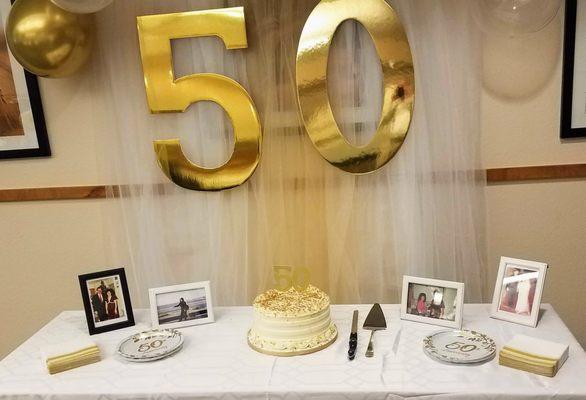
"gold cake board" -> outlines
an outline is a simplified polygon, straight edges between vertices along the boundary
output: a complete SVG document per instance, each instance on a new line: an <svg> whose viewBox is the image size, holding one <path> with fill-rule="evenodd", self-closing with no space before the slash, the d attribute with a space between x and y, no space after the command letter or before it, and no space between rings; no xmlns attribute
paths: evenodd
<svg viewBox="0 0 586 400"><path fill-rule="evenodd" d="M338 333L337 326L336 328L336 333L326 342L317 346L312 348L289 352L272 351L260 348L251 343L249 337L250 330L248 331L247 336L247 342L250 347L254 350L261 353L268 355L287 357L300 355L304 355L320 351L328 347L337 339Z"/></svg>

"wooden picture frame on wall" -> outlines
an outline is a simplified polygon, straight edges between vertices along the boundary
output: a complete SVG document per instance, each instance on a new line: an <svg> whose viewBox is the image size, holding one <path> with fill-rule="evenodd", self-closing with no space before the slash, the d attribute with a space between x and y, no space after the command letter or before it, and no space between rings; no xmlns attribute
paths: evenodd
<svg viewBox="0 0 586 400"><path fill-rule="evenodd" d="M565 4L565 11L563 57L562 84L560 137L563 139L580 138L586 137L586 11L586 0L567 0Z"/></svg>
<svg viewBox="0 0 586 400"><path fill-rule="evenodd" d="M4 31L5 23L11 7L11 0L0 0L0 15L2 24L0 32L0 159L32 157L49 157L51 153L45 121L37 77L22 68L9 51Z"/></svg>

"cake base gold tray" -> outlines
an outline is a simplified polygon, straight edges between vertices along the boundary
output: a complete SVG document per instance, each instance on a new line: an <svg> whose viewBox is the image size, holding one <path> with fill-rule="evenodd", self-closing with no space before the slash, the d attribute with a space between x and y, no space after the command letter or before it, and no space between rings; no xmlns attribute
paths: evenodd
<svg viewBox="0 0 586 400"><path fill-rule="evenodd" d="M313 353L324 349L331 345L337 338L338 334L337 327L333 325L336 331L334 335L330 339L323 343L315 347L300 350L292 351L273 351L258 347L251 343L249 338L250 330L248 331L247 336L247 342L250 347L254 350L263 354L277 356L286 357L302 355Z"/></svg>

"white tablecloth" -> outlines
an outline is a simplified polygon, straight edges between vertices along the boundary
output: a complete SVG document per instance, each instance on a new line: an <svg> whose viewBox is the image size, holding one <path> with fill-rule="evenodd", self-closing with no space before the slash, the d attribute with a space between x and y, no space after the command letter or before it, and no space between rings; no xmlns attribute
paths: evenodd
<svg viewBox="0 0 586 400"><path fill-rule="evenodd" d="M50 376L41 362L39 349L44 345L87 335L84 313L77 311L63 312L0 363L0 398L29 399L41 398L62 399L189 399L193 398L220 399L395 399L417 397L417 399L456 398L464 399L525 398L586 399L586 354L550 305L545 305L540 323L536 329L489 318L489 305L467 305L464 310L464 328L481 331L494 338L499 348L515 334L520 333L570 344L570 357L554 379L498 366L498 357L481 366L456 366L439 363L427 357L422 350L422 338L442 327L400 320L398 305L383 305L389 329L375 334L375 358L364 358L369 332L359 329L358 357L353 361L347 361L348 340L352 310L360 309L360 327L370 307L370 305L332 305L332 316L339 329L339 338L329 348L314 354L288 358L280 358L257 353L247 347L246 336L251 320L252 307L228 307L215 309L216 323L182 329L186 338L183 350L170 358L151 363L136 364L127 362L115 355L116 346L125 336L150 327L148 311L136 310L137 326L92 337L101 348L103 362Z"/></svg>

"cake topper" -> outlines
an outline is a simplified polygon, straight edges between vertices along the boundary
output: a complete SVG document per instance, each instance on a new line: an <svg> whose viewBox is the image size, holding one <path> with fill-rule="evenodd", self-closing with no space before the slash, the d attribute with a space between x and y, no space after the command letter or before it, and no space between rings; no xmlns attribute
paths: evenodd
<svg viewBox="0 0 586 400"><path fill-rule="evenodd" d="M274 288L280 291L286 291L293 287L298 291L302 291L306 290L311 280L311 274L309 269L305 267L294 266L273 266Z"/></svg>

